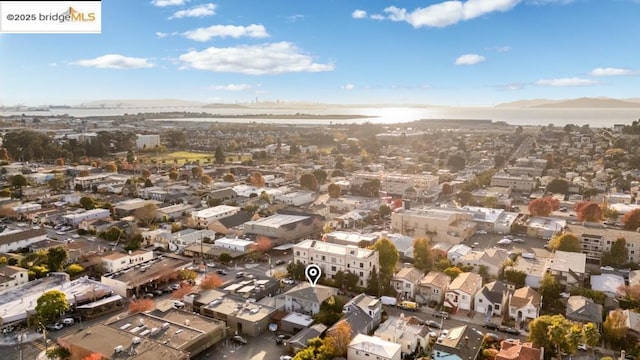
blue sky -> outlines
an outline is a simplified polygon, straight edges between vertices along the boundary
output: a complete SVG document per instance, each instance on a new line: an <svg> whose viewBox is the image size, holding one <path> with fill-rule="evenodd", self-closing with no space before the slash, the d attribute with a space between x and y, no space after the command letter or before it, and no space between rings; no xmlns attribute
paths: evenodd
<svg viewBox="0 0 640 360"><path fill-rule="evenodd" d="M102 5L102 34L0 34L0 104L73 104L97 99L166 98L219 102L263 100L311 101L333 103L415 103L469 106L491 106L498 103L522 99L608 96L617 98L640 97L640 50L635 39L640 32L640 0L468 0L464 1L416 0L288 0L103 0Z"/></svg>

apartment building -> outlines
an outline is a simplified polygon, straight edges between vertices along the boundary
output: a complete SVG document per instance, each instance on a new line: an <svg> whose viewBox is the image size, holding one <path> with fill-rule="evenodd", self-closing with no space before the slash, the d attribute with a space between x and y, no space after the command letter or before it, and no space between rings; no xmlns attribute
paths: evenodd
<svg viewBox="0 0 640 360"><path fill-rule="evenodd" d="M620 263L631 262L640 263L640 233L633 231L628 231L616 229L591 227L580 225L568 225L568 231L574 234L580 239L582 246L582 253L585 254L588 261L599 262L603 252L607 252L611 250L611 245L619 238L625 238L628 253L628 259L620 259Z"/></svg>
<svg viewBox="0 0 640 360"><path fill-rule="evenodd" d="M411 188L417 191L424 191L438 187L439 181L439 177L429 174L410 174L388 173L379 172L375 173L367 172L357 172L352 175L351 181L352 185L361 185L366 182L374 180L379 180L381 186L380 190L389 195L404 195L407 190Z"/></svg>
<svg viewBox="0 0 640 360"><path fill-rule="evenodd" d="M149 149L154 148L160 145L160 135L156 134L149 134L145 135L141 134L137 134L136 143L136 147L139 149Z"/></svg>
<svg viewBox="0 0 640 360"><path fill-rule="evenodd" d="M327 277L333 278L338 271L354 273L360 277L358 286L366 287L372 271L380 269L379 264L379 260L377 251L357 247L350 245L341 245L314 240L306 240L299 243L294 246L294 262L300 262L304 264L315 264L319 266Z"/></svg>
<svg viewBox="0 0 640 360"><path fill-rule="evenodd" d="M517 191L527 192L531 192L536 186L536 180L533 178L526 175L516 176L509 175L501 173L502 174L496 174L492 177L491 182L491 186L507 187Z"/></svg>
<svg viewBox="0 0 640 360"><path fill-rule="evenodd" d="M201 227L206 227L216 221L233 215L240 211L240 207L221 205L217 206L198 211L192 213L192 216L196 224Z"/></svg>
<svg viewBox="0 0 640 360"><path fill-rule="evenodd" d="M406 209L393 213L391 217L391 230L416 237L423 236L427 236L431 238L432 242L444 242L452 244L457 244L467 239L473 235L475 231L476 225L473 220L473 215L469 212L450 209L438 208L433 208L429 209L416 209L408 210Z"/></svg>

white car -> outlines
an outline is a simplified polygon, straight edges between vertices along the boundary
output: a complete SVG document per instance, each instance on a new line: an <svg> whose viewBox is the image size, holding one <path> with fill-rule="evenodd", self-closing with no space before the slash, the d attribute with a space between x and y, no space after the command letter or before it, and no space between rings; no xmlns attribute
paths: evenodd
<svg viewBox="0 0 640 360"><path fill-rule="evenodd" d="M518 238L511 240L516 243L525 243L525 240Z"/></svg>
<svg viewBox="0 0 640 360"><path fill-rule="evenodd" d="M506 238L499 240L497 243L497 245L510 245L512 244L512 240Z"/></svg>
<svg viewBox="0 0 640 360"><path fill-rule="evenodd" d="M283 279L282 282L285 284L294 284L295 282L294 280L290 278L285 278L287 279Z"/></svg>
<svg viewBox="0 0 640 360"><path fill-rule="evenodd" d="M483 235L487 234L487 231L484 230L480 230L475 233Z"/></svg>
<svg viewBox="0 0 640 360"><path fill-rule="evenodd" d="M80 235L76 234L74 234L70 236L75 239L80 238Z"/></svg>
<svg viewBox="0 0 640 360"><path fill-rule="evenodd" d="M577 347L578 350L584 351L588 351L589 349L588 345L584 344L579 344Z"/></svg>
<svg viewBox="0 0 640 360"><path fill-rule="evenodd" d="M179 309L184 307L186 305L183 302L179 301L174 301L173 304L174 307Z"/></svg>
<svg viewBox="0 0 640 360"><path fill-rule="evenodd" d="M280 360L292 360L293 358L291 356L287 355L282 355L281 357L280 355Z"/></svg>

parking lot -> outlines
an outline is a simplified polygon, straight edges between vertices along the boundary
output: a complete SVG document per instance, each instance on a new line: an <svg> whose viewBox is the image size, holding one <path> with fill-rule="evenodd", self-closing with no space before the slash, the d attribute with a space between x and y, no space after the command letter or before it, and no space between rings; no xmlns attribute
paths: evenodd
<svg viewBox="0 0 640 360"><path fill-rule="evenodd" d="M256 337L243 336L249 343L245 345L237 344L229 340L222 342L193 358L193 360L219 360L223 359L228 360L277 360L282 355L286 355L285 348L281 345L276 344L274 333L266 332Z"/></svg>
<svg viewBox="0 0 640 360"><path fill-rule="evenodd" d="M547 244L548 240L530 237L513 235L513 239L521 239L524 241L522 242L513 241L510 245L498 245L498 242L508 235L490 234L476 234L464 242L462 243L475 249L473 250L481 251L485 249L496 247L501 248L517 253L532 253L536 254L536 258L547 258L551 256L551 252L543 247Z"/></svg>

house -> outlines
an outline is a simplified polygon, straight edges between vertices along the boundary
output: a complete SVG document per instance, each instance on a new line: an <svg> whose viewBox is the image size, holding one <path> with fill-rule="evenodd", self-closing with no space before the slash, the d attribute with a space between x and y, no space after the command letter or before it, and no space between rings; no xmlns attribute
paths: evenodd
<svg viewBox="0 0 640 360"><path fill-rule="evenodd" d="M500 350L494 360L539 360L543 359L544 352L543 349L535 348L531 342L522 343L519 339L506 339L501 342Z"/></svg>
<svg viewBox="0 0 640 360"><path fill-rule="evenodd" d="M585 323L591 322L599 326L602 324L603 305L595 303L592 299L577 295L575 296L570 296L567 301L567 305L565 314L567 319Z"/></svg>
<svg viewBox="0 0 640 360"><path fill-rule="evenodd" d="M471 251L462 256L459 260L459 262L466 266L472 266L477 273L481 266L485 267L489 275L496 277L498 276L504 263L508 258L508 253L505 249L495 248L490 248L483 251Z"/></svg>
<svg viewBox="0 0 640 360"><path fill-rule="evenodd" d="M625 326L628 330L630 334L637 338L640 338L640 314L631 310L622 310L625 321ZM611 312L608 314L611 315ZM615 311L617 310L612 310Z"/></svg>
<svg viewBox="0 0 640 360"><path fill-rule="evenodd" d="M326 325L319 323L311 326L300 331L287 341L286 345L292 354L302 350L308 346L308 340L313 338L322 336L327 329Z"/></svg>
<svg viewBox="0 0 640 360"><path fill-rule="evenodd" d="M531 259L520 256L516 260L514 264L510 267L506 267L507 270L512 270L522 272L526 274L525 285L534 288L539 288L541 280L544 276L546 269L546 259L541 259L535 258Z"/></svg>
<svg viewBox="0 0 640 360"><path fill-rule="evenodd" d="M217 206L198 211L192 212L191 215L197 226L202 227L207 227L211 224L216 221L233 215L240 211L239 207L223 205Z"/></svg>
<svg viewBox="0 0 640 360"><path fill-rule="evenodd" d="M541 296L532 288L528 286L523 287L515 290L511 295L509 302L509 316L517 321L516 322L532 320L538 317L541 306Z"/></svg>
<svg viewBox="0 0 640 360"><path fill-rule="evenodd" d="M7 289L29 282L28 274L28 270L17 266L6 265L0 267L0 292Z"/></svg>
<svg viewBox="0 0 640 360"><path fill-rule="evenodd" d="M139 250L133 251L135 252L125 253L116 252L102 256L102 263L106 273L110 273L115 272L129 268L143 263L148 262L154 258L153 251Z"/></svg>
<svg viewBox="0 0 640 360"><path fill-rule="evenodd" d="M380 339L381 338L361 334L357 334L348 346L347 357L350 360L368 360L372 359L383 360L401 360L401 345Z"/></svg>
<svg viewBox="0 0 640 360"><path fill-rule="evenodd" d="M444 306L453 310L453 312L460 310L464 310L471 311L473 308L473 300L475 295L482 286L482 277L476 273L466 272L460 274L451 282L445 295Z"/></svg>
<svg viewBox="0 0 640 360"><path fill-rule="evenodd" d="M337 289L321 285L313 286L307 282L302 282L290 290L285 293L285 310L289 312L297 312L310 315L316 315L320 310L320 304L328 298L337 294Z"/></svg>
<svg viewBox="0 0 640 360"><path fill-rule="evenodd" d="M427 304L434 302L439 305L444 301L444 297L452 278L441 272L431 271L418 283L418 294L416 297L417 301L422 304Z"/></svg>
<svg viewBox="0 0 640 360"><path fill-rule="evenodd" d="M582 253L559 251L555 251L554 257L547 260L545 267L547 272L555 276L558 282L563 285L583 285L586 269L586 255Z"/></svg>
<svg viewBox="0 0 640 360"><path fill-rule="evenodd" d="M625 286L625 281L623 277L616 274L612 274L606 273L599 275L593 275L590 277L591 289L594 290L603 292L609 297L614 298L620 295L620 288Z"/></svg>
<svg viewBox="0 0 640 360"><path fill-rule="evenodd" d="M102 219L105 220L110 218L111 214L110 209L91 209L93 210L88 210L80 213L64 215L63 218L64 223L69 225L76 226L80 224L81 222L86 221Z"/></svg>
<svg viewBox="0 0 640 360"><path fill-rule="evenodd" d="M344 316L326 331L330 334L343 324L347 323L351 331L351 339L357 334L368 334L372 332L377 328L381 321L382 313L382 304L381 300L374 298L363 293L358 295L343 306L343 310Z"/></svg>
<svg viewBox="0 0 640 360"><path fill-rule="evenodd" d="M29 229L24 231L16 230L14 231L6 230L0 233L0 252L4 253L13 251L30 246L32 244L38 242L47 238L47 231L44 229Z"/></svg>
<svg viewBox="0 0 640 360"><path fill-rule="evenodd" d="M494 281L483 286L475 295L474 302L475 300L475 310L477 313L486 314L486 317L490 319L493 316L501 316L507 310L505 306L509 297L509 291L505 284L501 281Z"/></svg>
<svg viewBox="0 0 640 360"><path fill-rule="evenodd" d="M467 325L451 328L446 336L437 340L433 348L432 360L460 360L477 359L480 352L481 352L484 335L483 333Z"/></svg>
<svg viewBox="0 0 640 360"><path fill-rule="evenodd" d="M240 235L244 233L241 229L242 225L247 222L252 220L256 220L260 218L258 214L253 214L249 212L242 210L231 216L220 219L213 222L208 226L208 229L220 234L229 235L231 234Z"/></svg>
<svg viewBox="0 0 640 360"><path fill-rule="evenodd" d="M401 345L401 351L404 356L412 354L422 349L426 349L429 339L428 339L430 330L427 326L421 325L417 322L411 321L412 317L405 317L403 312L399 317L391 316L374 331L374 336L387 341Z"/></svg>
<svg viewBox="0 0 640 360"><path fill-rule="evenodd" d="M453 246L447 251L447 259L449 259L450 260L452 264L457 264L460 260L463 257L468 253L472 251L472 248L466 245L462 244L458 244Z"/></svg>
<svg viewBox="0 0 640 360"><path fill-rule="evenodd" d="M422 279L424 275L423 271L413 267L406 267L395 273L391 282L392 285L398 293L402 298L407 299L414 299L417 291L417 287L419 283Z"/></svg>

